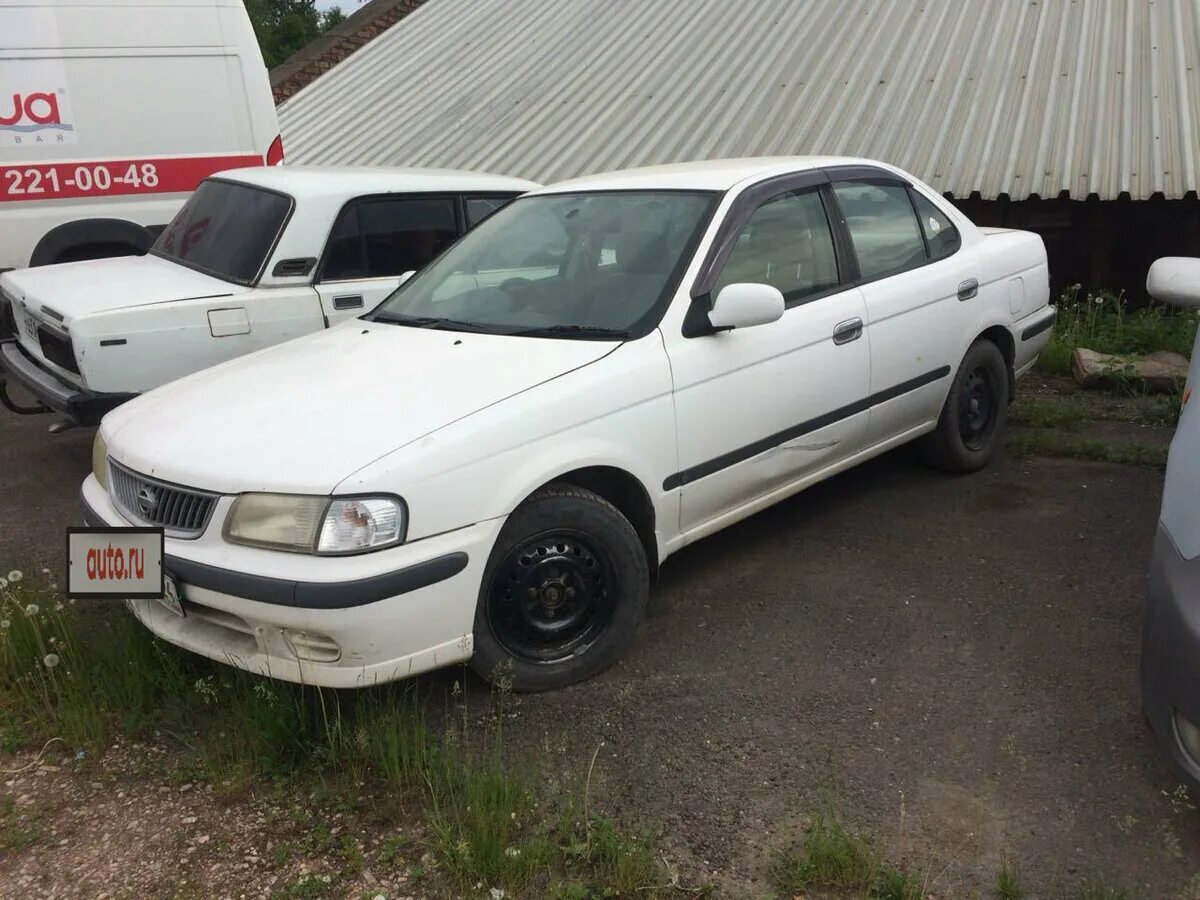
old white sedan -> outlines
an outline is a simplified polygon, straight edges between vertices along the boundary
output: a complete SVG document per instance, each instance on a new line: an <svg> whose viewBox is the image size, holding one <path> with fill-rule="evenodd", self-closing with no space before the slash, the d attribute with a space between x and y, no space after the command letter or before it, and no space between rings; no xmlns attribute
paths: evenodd
<svg viewBox="0 0 1200 900"><path fill-rule="evenodd" d="M464 231L535 184L503 176L433 169L262 167L224 172L203 182L145 256L102 259L12 271L0 277L0 402L17 412L55 411L83 424L95 424L103 414L130 397L197 370L323 328L371 309L397 287L404 273L420 268ZM10 398L4 379L22 386L37 402Z"/></svg>
<svg viewBox="0 0 1200 900"><path fill-rule="evenodd" d="M1053 324L1043 243L1031 233L979 229L932 190L893 166L851 158L785 158L703 162L593 176L534 191L497 212L362 319L187 377L127 404L104 419L81 498L92 525L151 524L166 528L167 567L183 603L135 602L136 613L155 634L196 652L281 678L340 687L385 681L468 659L485 678L504 670L519 690L555 688L592 675L616 660L635 634L658 566L678 549L872 456L918 438L934 463L953 472L980 469L996 453L1015 379L1032 365Z"/></svg>

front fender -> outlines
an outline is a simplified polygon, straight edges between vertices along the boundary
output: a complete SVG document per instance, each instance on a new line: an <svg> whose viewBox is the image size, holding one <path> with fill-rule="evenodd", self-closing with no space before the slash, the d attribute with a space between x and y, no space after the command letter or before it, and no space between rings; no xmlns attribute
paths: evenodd
<svg viewBox="0 0 1200 900"><path fill-rule="evenodd" d="M404 497L410 510L409 539L433 535L479 521L506 516L539 487L572 470L592 466L614 467L630 473L644 486L656 510L662 546L663 530L673 532L678 526L678 495L661 492L663 479L677 468L671 373L657 331L645 338L626 344L603 359L468 416L386 456L339 483L336 493L394 492Z"/></svg>

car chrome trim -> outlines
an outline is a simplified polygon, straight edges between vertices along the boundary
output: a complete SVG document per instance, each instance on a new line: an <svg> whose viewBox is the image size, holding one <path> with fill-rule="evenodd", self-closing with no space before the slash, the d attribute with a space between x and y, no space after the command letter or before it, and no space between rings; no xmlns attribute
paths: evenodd
<svg viewBox="0 0 1200 900"><path fill-rule="evenodd" d="M924 374L868 396L856 402L834 410L781 431L672 475L663 481L663 490L669 491L708 476L774 448L782 444L823 428L945 378L952 372L950 366L943 366Z"/></svg>

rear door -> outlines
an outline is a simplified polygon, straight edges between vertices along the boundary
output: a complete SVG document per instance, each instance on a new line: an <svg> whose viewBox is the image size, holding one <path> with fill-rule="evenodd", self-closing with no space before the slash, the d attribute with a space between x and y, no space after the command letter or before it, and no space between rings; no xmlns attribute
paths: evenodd
<svg viewBox="0 0 1200 900"><path fill-rule="evenodd" d="M323 313L330 325L361 314L375 307L399 286L401 274L421 269L457 238L463 229L456 195L392 195L360 198L346 204L335 222L322 258L316 281Z"/></svg>
<svg viewBox="0 0 1200 900"><path fill-rule="evenodd" d="M830 170L832 192L851 244L858 283L865 301L871 360L870 409L866 446L885 441L937 418L956 369L963 341L979 314L978 283L972 255L962 250L959 234L948 217L904 179L880 169L859 167Z"/></svg>

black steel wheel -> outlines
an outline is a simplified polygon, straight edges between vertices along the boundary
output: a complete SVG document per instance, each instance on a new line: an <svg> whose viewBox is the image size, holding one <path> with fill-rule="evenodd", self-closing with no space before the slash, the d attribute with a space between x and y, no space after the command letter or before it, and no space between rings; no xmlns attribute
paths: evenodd
<svg viewBox="0 0 1200 900"><path fill-rule="evenodd" d="M996 423L998 385L993 383L994 374L984 365L979 365L968 373L960 391L958 415L959 434L964 446L971 451L978 451L984 447L995 429Z"/></svg>
<svg viewBox="0 0 1200 900"><path fill-rule="evenodd" d="M472 665L481 676L490 680L509 677L515 690L543 690L561 687L592 676L613 662L629 643L644 611L648 595L648 567L641 541L629 521L610 503L590 491L564 485L545 488L527 500L509 517L494 547L484 575L476 617Z"/></svg>
<svg viewBox="0 0 1200 900"><path fill-rule="evenodd" d="M586 651L609 624L615 608L616 581L612 557L606 548L598 549L595 539L570 528L532 536L509 551L494 572L485 598L488 624L499 643L513 656L533 663L552 663Z"/></svg>
<svg viewBox="0 0 1200 900"><path fill-rule="evenodd" d="M981 339L975 342L968 350L954 377L935 430L923 439L922 448L927 461L937 467L950 472L974 472L987 465L998 449L1006 420L1009 400L1009 371L1005 357L997 345L988 340Z"/></svg>

